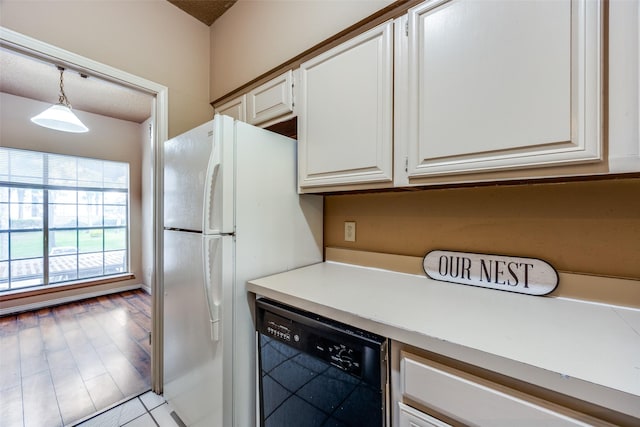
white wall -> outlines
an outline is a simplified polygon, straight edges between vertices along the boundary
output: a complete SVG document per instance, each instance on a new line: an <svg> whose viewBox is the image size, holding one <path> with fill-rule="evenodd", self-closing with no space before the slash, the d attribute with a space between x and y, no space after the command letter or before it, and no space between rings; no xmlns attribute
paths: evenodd
<svg viewBox="0 0 640 427"><path fill-rule="evenodd" d="M36 39L168 87L169 91L169 136L175 136L212 118L213 111L209 103L209 27L164 0L96 0L88 1L66 0L0 0L0 25Z"/></svg>
<svg viewBox="0 0 640 427"><path fill-rule="evenodd" d="M113 287L117 287L144 284L145 277L142 268L142 209L143 203L141 134L146 126L137 123L110 118L73 109L75 113L92 131L82 134L73 134L50 130L31 123L29 118L39 113L50 106L49 104L0 92L0 146L110 160L130 163L130 268L136 279L116 283ZM28 304L38 300L24 298L19 304ZM73 290L57 296L62 297L79 293ZM1 306L5 307L11 303L3 303Z"/></svg>
<svg viewBox="0 0 640 427"><path fill-rule="evenodd" d="M393 0L238 0L230 9L211 26L211 88L210 99L214 100L270 70L390 4Z"/></svg>

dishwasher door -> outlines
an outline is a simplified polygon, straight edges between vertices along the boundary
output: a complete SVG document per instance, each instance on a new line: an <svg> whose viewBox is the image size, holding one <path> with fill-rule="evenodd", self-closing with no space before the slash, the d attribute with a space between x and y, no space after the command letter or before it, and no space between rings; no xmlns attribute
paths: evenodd
<svg viewBox="0 0 640 427"><path fill-rule="evenodd" d="M325 426L358 427L384 427L386 423L387 355L387 339L319 316L264 299L258 299L256 304L258 347L260 418L262 427L314 427Z"/></svg>

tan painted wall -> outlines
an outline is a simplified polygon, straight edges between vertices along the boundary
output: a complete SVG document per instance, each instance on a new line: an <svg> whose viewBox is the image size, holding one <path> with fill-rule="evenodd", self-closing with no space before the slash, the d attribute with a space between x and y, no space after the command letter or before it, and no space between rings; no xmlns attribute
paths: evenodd
<svg viewBox="0 0 640 427"><path fill-rule="evenodd" d="M212 101L294 57L315 45L390 4L393 0L240 0L211 26L211 96Z"/></svg>
<svg viewBox="0 0 640 427"><path fill-rule="evenodd" d="M429 250L440 249L544 258L560 271L640 279L640 179L622 180L444 189L404 192L325 196L325 246L331 246L403 255L424 256ZM356 221L356 243L344 242L344 221Z"/></svg>
<svg viewBox="0 0 640 427"><path fill-rule="evenodd" d="M136 279L116 283L111 287L142 284L150 286L145 280L142 269L142 211L144 203L148 203L149 195L142 195L142 161L141 134L145 125L111 118L75 110L76 114L92 131L82 134L71 134L49 130L30 123L29 118L49 107L49 104L3 93L0 94L0 146L126 162L130 164L130 268ZM3 307L15 304L25 304L37 302L38 297L5 303ZM77 290L56 294L59 298L82 292ZM38 299L50 298L50 295Z"/></svg>
<svg viewBox="0 0 640 427"><path fill-rule="evenodd" d="M209 98L209 27L164 0L126 0L110 1L106 0L86 1L62 0L0 0L0 25L36 39L160 84L169 87L169 137L174 136L210 119L213 113Z"/></svg>

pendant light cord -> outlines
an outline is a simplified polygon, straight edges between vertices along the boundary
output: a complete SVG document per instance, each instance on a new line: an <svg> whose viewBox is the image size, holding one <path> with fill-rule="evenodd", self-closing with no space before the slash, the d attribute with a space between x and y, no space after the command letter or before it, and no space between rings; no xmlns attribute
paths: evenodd
<svg viewBox="0 0 640 427"><path fill-rule="evenodd" d="M64 91L63 77L63 73L65 69L62 67L58 66L58 70L60 70L60 88L59 103L64 105L70 109L72 108L71 105L68 100Z"/></svg>

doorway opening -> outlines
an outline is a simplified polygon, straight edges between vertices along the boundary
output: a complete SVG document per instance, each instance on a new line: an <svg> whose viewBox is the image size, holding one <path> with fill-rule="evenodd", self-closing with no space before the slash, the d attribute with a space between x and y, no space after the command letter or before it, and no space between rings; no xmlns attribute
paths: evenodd
<svg viewBox="0 0 640 427"><path fill-rule="evenodd" d="M162 279L162 253L155 248L162 248L162 200L158 195L162 194L162 142L168 138L168 88L156 83L12 31L0 27L0 48L36 63L62 66L89 80L99 81L111 86L139 92L148 98L150 105L149 119L140 124L140 162L148 166L139 170L140 189L138 212L140 219L137 223L140 242L137 247L138 253L130 255L135 261L135 277L123 282L92 283L91 285L72 283L45 293L29 295L25 298L14 295L0 296L0 316L13 312L17 312L45 310L48 305L58 305L63 303L82 304L78 301L91 297L102 298L103 306L110 301L108 296L123 292L130 297L139 289L144 289L147 293L151 319L150 349L151 353L150 382L151 390L158 394L162 392ZM7 129L3 125L1 145L21 148ZM14 94L8 93L3 89L0 95L19 98ZM35 101L34 95L27 95L23 100ZM106 145L110 140L105 136ZM77 150L87 149L82 147Z"/></svg>

